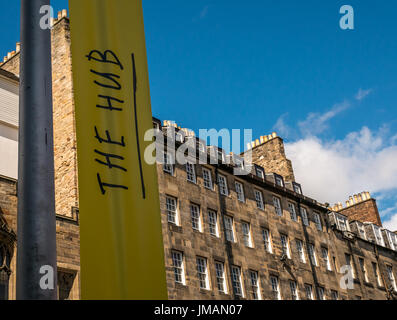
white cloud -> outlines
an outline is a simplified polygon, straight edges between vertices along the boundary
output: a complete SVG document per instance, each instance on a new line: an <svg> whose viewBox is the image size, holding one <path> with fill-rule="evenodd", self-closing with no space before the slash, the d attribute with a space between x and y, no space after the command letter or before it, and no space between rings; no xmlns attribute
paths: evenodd
<svg viewBox="0 0 397 320"><path fill-rule="evenodd" d="M286 122L287 114L281 115L274 127L282 136L289 138L293 137L295 141L285 144L286 154L293 164L296 180L301 183L305 194L324 203L327 202L331 204L346 201L349 196L365 191L369 191L382 201L382 207L389 206L380 212L381 217L386 221L385 226L392 230L397 229L397 205L393 205L397 199L397 135L391 135L387 126L382 126L375 132L364 126L360 131L350 133L340 140L328 140L320 137L329 127L329 121L355 104L354 101L362 101L371 93L372 89L364 90L360 89L354 98L335 105L329 110L323 113L315 112L309 113L305 120L298 122L297 127L289 126ZM296 140L298 135L302 138Z"/></svg>
<svg viewBox="0 0 397 320"><path fill-rule="evenodd" d="M352 132L343 139L334 141L325 141L313 136L309 136L297 141L285 145L287 155L292 161L297 181L302 183L305 193L319 201L333 203L345 201L351 195L367 190L376 193L388 192L397 190L397 146L389 144L383 128L374 133L364 126L359 132Z"/></svg>
<svg viewBox="0 0 397 320"><path fill-rule="evenodd" d="M364 90L360 88L358 92L355 97L356 100L360 101L367 97L372 91L372 89Z"/></svg>
<svg viewBox="0 0 397 320"><path fill-rule="evenodd" d="M287 125L285 121L285 119L288 115L288 113L286 113L281 116L278 119L276 123L273 128L274 129L282 136L286 138L290 136L291 134L292 128ZM397 137L396 138L397 140Z"/></svg>
<svg viewBox="0 0 397 320"><path fill-rule="evenodd" d="M337 104L333 106L330 110L322 114L320 113L310 113L304 121L298 122L298 126L301 132L304 136L308 136L315 135L322 133L329 127L328 122L330 120L336 116L350 107L352 105L347 101L342 102L344 103Z"/></svg>
<svg viewBox="0 0 397 320"><path fill-rule="evenodd" d="M383 224L384 228L385 228L391 231L397 231L397 214L394 214L389 220L384 222Z"/></svg>

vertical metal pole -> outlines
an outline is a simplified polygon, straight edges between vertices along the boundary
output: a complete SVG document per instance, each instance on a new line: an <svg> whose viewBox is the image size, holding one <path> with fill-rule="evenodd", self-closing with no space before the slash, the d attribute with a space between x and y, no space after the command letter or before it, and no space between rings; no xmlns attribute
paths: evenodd
<svg viewBox="0 0 397 320"><path fill-rule="evenodd" d="M19 129L18 218L17 235L17 299L26 300L50 300L57 299L56 236L54 181L53 134L52 107L51 38L51 30L40 28L40 20L43 16L40 12L41 6L50 6L50 0L21 0L21 43L20 78L20 106Z"/></svg>

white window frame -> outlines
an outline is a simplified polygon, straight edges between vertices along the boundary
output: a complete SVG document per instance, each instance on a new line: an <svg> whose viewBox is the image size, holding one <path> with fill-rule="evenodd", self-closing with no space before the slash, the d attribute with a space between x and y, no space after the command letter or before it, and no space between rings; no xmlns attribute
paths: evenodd
<svg viewBox="0 0 397 320"><path fill-rule="evenodd" d="M227 178L223 175L219 174L218 177L218 183L220 194L224 196L228 196L229 195L227 182Z"/></svg>
<svg viewBox="0 0 397 320"><path fill-rule="evenodd" d="M279 175L274 174L276 175L274 175L275 180L275 184L278 186L283 187L285 186L283 177Z"/></svg>
<svg viewBox="0 0 397 320"><path fill-rule="evenodd" d="M307 209L303 207L300 208L300 212L302 220L302 221L305 226L309 226L309 221L307 211Z"/></svg>
<svg viewBox="0 0 397 320"><path fill-rule="evenodd" d="M357 228L359 235L362 239L367 240L366 232L365 227L364 225L357 222L356 221Z"/></svg>
<svg viewBox="0 0 397 320"><path fill-rule="evenodd" d="M251 226L250 224L246 222L242 222L242 227L243 239L245 246L251 248L253 247L251 233Z"/></svg>
<svg viewBox="0 0 397 320"><path fill-rule="evenodd" d="M195 204L190 204L191 220L192 228L197 231L202 232L202 227L201 210L200 206Z"/></svg>
<svg viewBox="0 0 397 320"><path fill-rule="evenodd" d="M197 273L199 284L200 289L207 290L211 289L210 288L208 270L207 263L207 259L202 257L196 257Z"/></svg>
<svg viewBox="0 0 397 320"><path fill-rule="evenodd" d="M288 202L288 209L290 213L291 220L296 222L298 221L297 217L295 204L291 203L293 202Z"/></svg>
<svg viewBox="0 0 397 320"><path fill-rule="evenodd" d="M304 250L304 244L302 240L296 239L296 244L297 250L299 257L299 258L302 263L306 263L306 258Z"/></svg>
<svg viewBox="0 0 397 320"><path fill-rule="evenodd" d="M216 278L218 291L221 293L226 294L228 293L226 282L226 278L224 264L223 262L216 261L215 264Z"/></svg>
<svg viewBox="0 0 397 320"><path fill-rule="evenodd" d="M286 254L289 259L291 259L290 248L289 243L289 239L288 235L282 234L280 234L280 239L282 251L282 254Z"/></svg>
<svg viewBox="0 0 397 320"><path fill-rule="evenodd" d="M216 211L209 209L208 212L208 221L210 234L214 236L219 237L218 217L218 215ZM213 232L214 231L216 232Z"/></svg>
<svg viewBox="0 0 397 320"><path fill-rule="evenodd" d="M310 284L305 284L305 291L306 299L309 300L314 300L313 291L313 286Z"/></svg>
<svg viewBox="0 0 397 320"><path fill-rule="evenodd" d="M390 230L386 230L387 232L388 237L392 250L397 251L397 234L389 231Z"/></svg>
<svg viewBox="0 0 397 320"><path fill-rule="evenodd" d="M253 300L262 300L261 291L260 286L259 275L257 271L249 270L250 282L251 287L253 295Z"/></svg>
<svg viewBox="0 0 397 320"><path fill-rule="evenodd" d="M357 278L357 274L353 264L353 259L354 259L353 255L345 253L345 257L346 265L350 266L352 273L353 278L355 279Z"/></svg>
<svg viewBox="0 0 397 320"><path fill-rule="evenodd" d="M238 201L244 203L245 201L244 189L243 184L237 181L235 181L235 187Z"/></svg>
<svg viewBox="0 0 397 320"><path fill-rule="evenodd" d="M260 190L254 189L255 198L256 204L258 209L263 210L264 210L264 207L263 194Z"/></svg>
<svg viewBox="0 0 397 320"><path fill-rule="evenodd" d="M339 300L339 295L338 291L334 290L331 290L331 299L334 300Z"/></svg>
<svg viewBox="0 0 397 320"><path fill-rule="evenodd" d="M232 283L233 293L237 296L244 298L244 293L242 285L241 268L237 266L232 266L231 269L231 273L232 271L231 277Z"/></svg>
<svg viewBox="0 0 397 320"><path fill-rule="evenodd" d="M358 258L359 260L359 264L362 274L363 272L365 282L368 283L369 281L367 269L366 267L364 258L360 257Z"/></svg>
<svg viewBox="0 0 397 320"><path fill-rule="evenodd" d="M197 180L196 178L195 165L189 162L187 162L186 165L186 167L187 181L192 183L196 184Z"/></svg>
<svg viewBox="0 0 397 320"><path fill-rule="evenodd" d="M270 276L270 282L273 295L273 296L275 299L276 300L281 300L281 295L280 290L279 281L278 277L274 276Z"/></svg>
<svg viewBox="0 0 397 320"><path fill-rule="evenodd" d="M329 271L331 271L331 265L329 257L329 252L327 248L323 247L321 247L321 249L322 257L326 265L326 269Z"/></svg>
<svg viewBox="0 0 397 320"><path fill-rule="evenodd" d="M292 279L289 283L290 285L290 289L292 300L300 300L299 298L299 294L298 290L297 283L296 281L292 281Z"/></svg>
<svg viewBox="0 0 397 320"><path fill-rule="evenodd" d="M213 190L213 186L211 170L204 168L203 169L203 179L204 187L210 190Z"/></svg>
<svg viewBox="0 0 397 320"><path fill-rule="evenodd" d="M386 267L388 278L391 283L394 290L395 291L397 292L397 287L395 278L393 270L393 266L386 264Z"/></svg>
<svg viewBox="0 0 397 320"><path fill-rule="evenodd" d="M176 198L170 196L166 196L166 206L167 220L168 222L178 226L179 224L178 206L178 202ZM171 206L175 207L175 209L173 211ZM172 200L175 203L171 203ZM173 217L173 219L169 219L172 217Z"/></svg>
<svg viewBox="0 0 397 320"><path fill-rule="evenodd" d="M225 215L224 218L224 223L226 238L226 240L231 242L235 242L234 225L234 220L232 217Z"/></svg>
<svg viewBox="0 0 397 320"><path fill-rule="evenodd" d="M377 262L372 262L372 267L377 283L379 287L380 287L384 286L382 285L382 281L381 276L379 270L379 266Z"/></svg>
<svg viewBox="0 0 397 320"><path fill-rule="evenodd" d="M174 281L177 283L185 285L186 284L185 279L185 274L184 259L184 255L182 252L178 251L172 250L171 254L172 258L174 273ZM180 281L176 279L180 277Z"/></svg>
<svg viewBox="0 0 397 320"><path fill-rule="evenodd" d="M322 231L322 224L320 214L317 212L313 212L313 216L316 227L318 231Z"/></svg>
<svg viewBox="0 0 397 320"><path fill-rule="evenodd" d="M198 142L197 145L197 147L200 153L205 153L206 151L206 147L203 142Z"/></svg>
<svg viewBox="0 0 397 320"><path fill-rule="evenodd" d="M265 175L264 169L257 166L255 166L255 175L260 178L263 179L264 179Z"/></svg>
<svg viewBox="0 0 397 320"><path fill-rule="evenodd" d="M312 264L317 267L318 265L315 249L315 248L314 244L308 242L307 247L309 255L309 258Z"/></svg>
<svg viewBox="0 0 397 320"><path fill-rule="evenodd" d="M298 194L302 195L302 192L301 185L293 182L292 184L293 186L294 192Z"/></svg>
<svg viewBox="0 0 397 320"><path fill-rule="evenodd" d="M373 224L372 223L372 227L375 238L376 243L381 246L385 247L385 243L383 238L381 228Z"/></svg>
<svg viewBox="0 0 397 320"><path fill-rule="evenodd" d="M344 216L340 214L336 213L335 212L335 217L337 224L338 229L342 231L350 231L350 229L347 217Z"/></svg>
<svg viewBox="0 0 397 320"><path fill-rule="evenodd" d="M170 174L172 177L174 174L174 166L172 157L171 153L167 152L164 152L163 157L163 171L168 174Z"/></svg>
<svg viewBox="0 0 397 320"><path fill-rule="evenodd" d="M284 216L283 215L283 212L281 204L281 199L279 197L275 196L273 196L273 203L276 215L280 217Z"/></svg>
<svg viewBox="0 0 397 320"><path fill-rule="evenodd" d="M273 251L272 246L272 242L271 237L270 230L265 228L262 228L262 236L266 252L271 253L272 255Z"/></svg>
<svg viewBox="0 0 397 320"><path fill-rule="evenodd" d="M325 292L325 288L320 286L318 286L317 289L317 295L319 300L326 300Z"/></svg>

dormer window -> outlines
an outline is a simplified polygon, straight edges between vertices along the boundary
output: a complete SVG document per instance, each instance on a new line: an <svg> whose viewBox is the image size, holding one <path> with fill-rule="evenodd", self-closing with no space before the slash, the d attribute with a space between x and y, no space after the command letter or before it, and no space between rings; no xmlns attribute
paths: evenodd
<svg viewBox="0 0 397 320"><path fill-rule="evenodd" d="M205 153L206 149L204 144L202 142L198 142L198 148L199 152L204 153Z"/></svg>
<svg viewBox="0 0 397 320"><path fill-rule="evenodd" d="M357 223L357 228L360 238L365 239L363 240L367 240L365 229L364 225L357 222L356 225Z"/></svg>
<svg viewBox="0 0 397 320"><path fill-rule="evenodd" d="M349 229L348 222L347 218L345 216L335 213L336 222L337 226L340 231L350 231Z"/></svg>
<svg viewBox="0 0 397 320"><path fill-rule="evenodd" d="M391 249L395 251L397 251L397 234L394 233L387 230L386 231L388 240L390 244Z"/></svg>
<svg viewBox="0 0 397 320"><path fill-rule="evenodd" d="M276 185L281 186L279 187L284 187L284 180L282 176L275 174L274 175Z"/></svg>
<svg viewBox="0 0 397 320"><path fill-rule="evenodd" d="M376 241L377 244L381 246L385 246L384 240L382 236L381 229L381 228L373 224L372 226Z"/></svg>
<svg viewBox="0 0 397 320"><path fill-rule="evenodd" d="M263 179L264 179L265 175L265 172L263 168L259 166L255 165L255 175L260 178Z"/></svg>
<svg viewBox="0 0 397 320"><path fill-rule="evenodd" d="M182 132L178 132L175 134L175 138L177 142L184 143L184 134Z"/></svg>
<svg viewBox="0 0 397 320"><path fill-rule="evenodd" d="M224 155L223 151L219 150L217 152L218 156L218 160L222 162L223 164L224 162Z"/></svg>
<svg viewBox="0 0 397 320"><path fill-rule="evenodd" d="M298 194L302 194L302 189L300 184L294 182L292 183L293 187L295 193L296 192Z"/></svg>

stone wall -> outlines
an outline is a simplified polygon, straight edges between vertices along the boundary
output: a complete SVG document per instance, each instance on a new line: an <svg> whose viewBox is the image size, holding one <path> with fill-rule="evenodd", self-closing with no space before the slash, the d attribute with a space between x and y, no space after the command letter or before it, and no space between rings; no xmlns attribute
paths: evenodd
<svg viewBox="0 0 397 320"><path fill-rule="evenodd" d="M386 286L390 285L387 278L385 263L392 265L397 271L397 253L387 248L378 248L378 257L372 243L357 238L349 239L340 231L331 229L328 222L328 212L326 208L313 204L309 199L269 184L233 176L230 172L211 166L204 166L212 172L212 181L216 180L217 170L228 179L229 196L221 196L216 183L213 191L203 187L202 166L196 165L197 183L188 182L185 167L177 165L173 176L163 172L162 166L158 165L158 172L168 290L170 299L236 299L232 287L230 267L233 265L241 268L244 299L252 299L252 292L249 275L250 270L258 272L262 299L272 299L270 276L278 277L282 299L291 299L290 281L296 281L300 299L305 299L305 283L313 286L313 297L317 299L316 287L324 287L325 299L331 299L331 290L337 292L340 299L346 300L365 299L386 300ZM346 262L346 254L352 255L356 275L353 289L342 289L340 284L343 274L339 273ZM185 285L175 282L171 254L173 250L183 252L186 281ZM207 259L210 286L208 290L200 289L196 260L197 256ZM225 264L228 292L224 294L217 289L215 266L215 260ZM180 222L178 226L167 221L166 196L176 197ZM298 221L293 221L288 210L288 203L293 203L298 211L300 206L306 208L309 218L309 226L304 225L298 213ZM233 216L236 241L230 242L225 240L223 219L224 215ZM190 210L190 204L200 205L202 227L202 232L192 229ZM208 209L218 212L219 230L219 238L209 234L208 217ZM249 222L251 229L253 248L243 245L242 222ZM281 234L288 235L291 258L282 261ZM271 232L273 253L265 252L262 234L263 227ZM246 199L244 203L237 200L235 189L235 180L243 184ZM257 208L254 196L254 189L262 191L265 203L265 209L261 210ZM377 285L377 281L372 271L372 263L378 263L385 284ZM295 240L301 240L304 244L306 263L300 262ZM282 217L276 216L273 204L273 196L280 197L283 213ZM314 244L317 265L310 264L307 243ZM314 219L314 212L321 214L321 230L317 229ZM364 259L368 281L366 281L360 266L359 258ZM326 260L322 258L322 248L327 248L330 268L328 271Z"/></svg>
<svg viewBox="0 0 397 320"><path fill-rule="evenodd" d="M346 216L351 220L356 220L362 222L370 222L382 227L382 223L380 217L376 202L376 200L371 198L371 199L352 205L339 211L342 214Z"/></svg>
<svg viewBox="0 0 397 320"><path fill-rule="evenodd" d="M54 147L55 184L56 192L56 214L71 217L71 211L73 207L78 207L77 157L76 145L75 122L73 93L72 72L70 42L70 28L68 18L62 18L56 21L51 33L52 37L52 63L53 97ZM0 67L19 76L19 65L20 55L18 52L6 62Z"/></svg>
<svg viewBox="0 0 397 320"><path fill-rule="evenodd" d="M64 17L56 20L52 32L52 63L53 97L54 145L55 191L57 222L57 240L58 276L63 288L63 299L80 299L80 279L79 272L80 268L79 235L78 218L75 211L78 205L77 161L74 106L70 41L70 28L68 18ZM19 74L19 66L20 54L18 52L0 67L17 75ZM15 208L6 217L15 232L17 231L16 220L16 195L10 197L7 193L7 201L15 201ZM10 298L15 300L15 273L13 273L10 280ZM13 267L15 271L16 255L13 256ZM0 197L4 195L0 188ZM0 209L2 204L0 201Z"/></svg>
<svg viewBox="0 0 397 320"><path fill-rule="evenodd" d="M273 137L267 141L257 145L251 149L252 153L252 162L264 168L266 173L276 173L284 177L285 181L295 181L294 173L291 161L286 158L283 139L279 137Z"/></svg>

